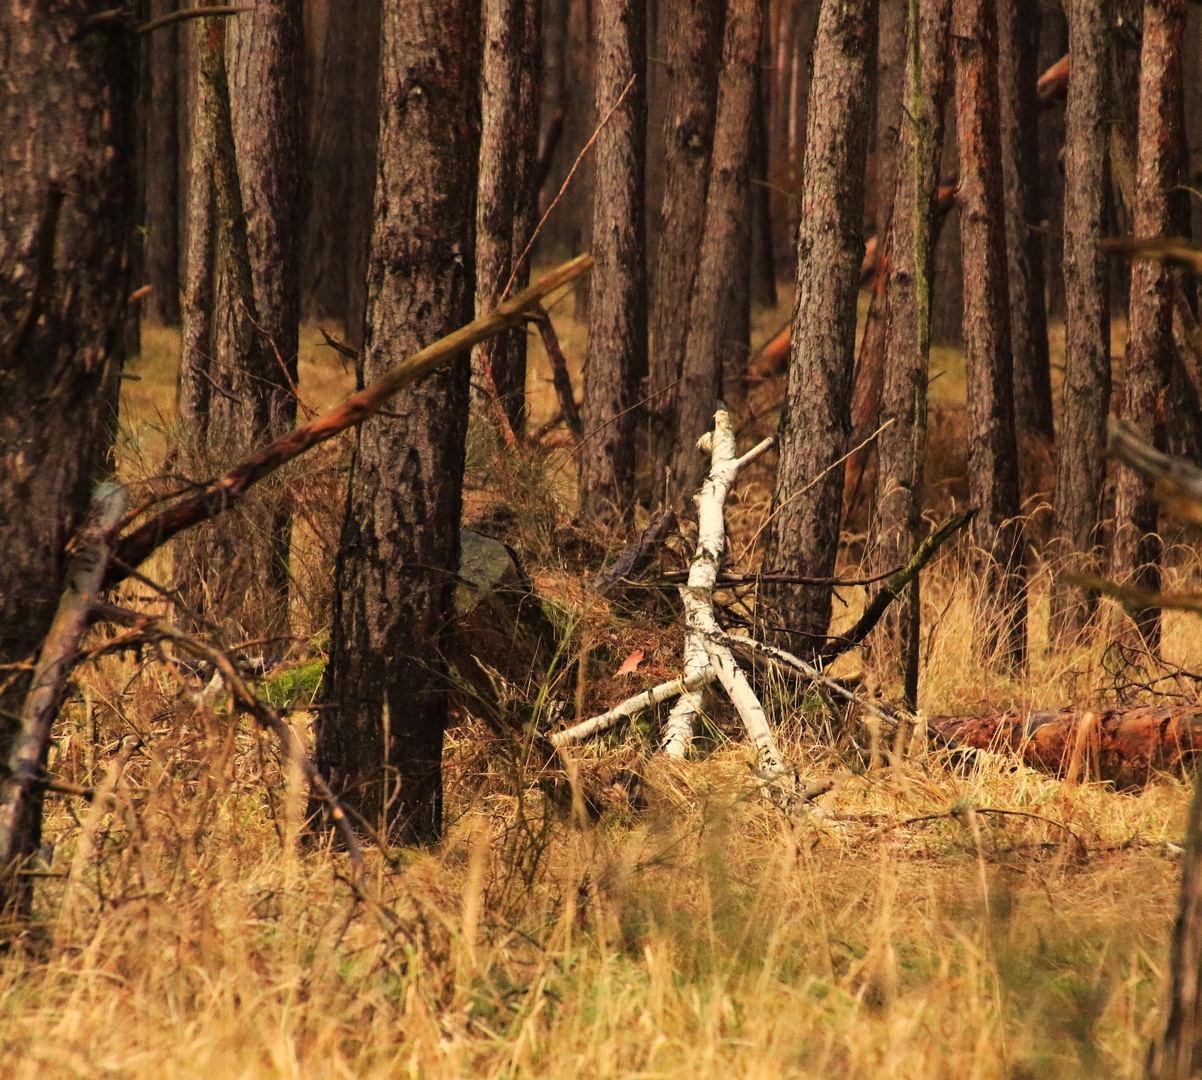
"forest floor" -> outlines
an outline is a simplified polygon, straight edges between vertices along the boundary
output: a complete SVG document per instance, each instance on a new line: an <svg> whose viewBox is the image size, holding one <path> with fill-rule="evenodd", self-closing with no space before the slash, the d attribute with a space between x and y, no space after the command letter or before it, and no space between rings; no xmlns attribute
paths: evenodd
<svg viewBox="0 0 1202 1080"><path fill-rule="evenodd" d="M674 764L655 753L656 720L643 721L571 754L573 772L605 782L625 769L639 773L635 799L611 784L612 796L587 813L557 797L533 758L458 705L446 765L446 838L435 850L402 852L395 870L373 849L365 887L349 886L346 855L304 836L305 802L295 778L248 720L232 721L198 684L147 655L109 656L81 668L76 693L61 715L50 769L62 779L112 788L93 808L52 797L34 923L0 960L0 1077L829 1077L1008 1078L1139 1076L1148 1044L1162 1028L1168 949L1190 789L1179 778L1123 793L1097 783L1056 781L1003 754L960 759L917 745L894 748L887 767L868 769L831 738L841 719L791 687L765 680L759 686L787 757L805 782L830 778L835 786L808 808L784 808L755 782L732 720L715 701L693 761ZM572 525L574 469L568 444L506 453L477 425L470 444L464 523L504 539L519 553L583 677L549 687L588 713L679 672L681 633L663 593L606 603L586 594L583 582L626 541ZM929 715L1083 704L1133 693L1101 637L1071 654L1046 650L1047 568L1032 573L1030 669L1018 678L991 671L972 651L975 586L962 551L949 551L926 574L921 702ZM328 623L345 441L290 475L298 505L294 631L304 636L267 688L304 736ZM162 467L173 424L176 338L150 329L125 385L119 462L123 477L147 477ZM962 499L963 357L940 349L934 367L934 517ZM730 550L739 569L759 560L758 539L768 511L772 458L749 468L728 504ZM309 407L321 409L353 387L353 376L310 328L301 354L300 392ZM1202 670L1200 621L1187 614L1166 614L1164 654L1189 670ZM532 338L531 428L548 419L555 406L543 353ZM739 445L773 431L772 413L745 422L757 405L770 404L780 385L759 386L736 412L745 419ZM862 677L867 691L897 696L870 656L846 656L841 672ZM119 739L136 732L144 746L119 775L110 766ZM1197 577L1189 543L1175 548L1169 584ZM580 358L584 329L555 312L568 358ZM837 627L856 617L862 590L842 590ZM783 323L788 311L758 312L757 342ZM515 710L530 706L531 687L502 687ZM841 557L843 570L862 555L853 526ZM1040 468L1026 478L1036 530ZM616 673L640 649L634 672Z"/></svg>

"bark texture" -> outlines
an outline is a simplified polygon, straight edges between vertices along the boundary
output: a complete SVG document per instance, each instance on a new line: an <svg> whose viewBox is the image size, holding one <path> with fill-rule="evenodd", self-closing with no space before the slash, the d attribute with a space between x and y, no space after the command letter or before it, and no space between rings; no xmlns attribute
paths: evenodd
<svg viewBox="0 0 1202 1080"><path fill-rule="evenodd" d="M65 547L87 515L93 482L106 470L115 423L129 281L127 258L134 203L136 56L130 40L100 32L78 33L85 19L106 5L78 0L0 7L0 53L5 59L5 77L0 83L0 129L9 134L0 162L0 501L0 551L0 665L28 661L37 653L55 615L66 572ZM23 856L36 851L40 841L41 793L32 796L18 829L17 851ZM28 677L0 682L0 711L20 715Z"/></svg>
<svg viewBox="0 0 1202 1080"><path fill-rule="evenodd" d="M195 478L222 472L255 444L268 442L294 425L298 301L290 219L295 216L296 170L295 100L299 97L299 14L294 4L265 4L255 12L254 22L232 31L242 42L229 42L241 108L235 132L226 59L227 19L196 21L201 57L193 135L188 270L180 376L181 456L186 473ZM287 566L290 519L282 487L270 484L231 514L184 537L174 548L174 577L188 613L222 624L231 636L272 636L287 627ZM296 14L290 39L288 7Z"/></svg>
<svg viewBox="0 0 1202 1080"><path fill-rule="evenodd" d="M1054 437L1044 275L1043 235L1038 229L1042 207L1041 176L1039 164L1039 104L1037 88L1042 5L1038 0L1016 0L996 5L999 37L998 67L1002 162L1005 191L1005 218L1014 378L1015 420L1019 434L1050 440Z"/></svg>
<svg viewBox="0 0 1202 1080"><path fill-rule="evenodd" d="M705 477L707 466L703 455L697 451L697 440L709 428L722 387L723 361L726 343L739 330L733 325L736 306L730 292L730 275L744 273L747 264L744 243L747 223L749 160L758 74L759 41L763 11L762 0L730 0L727 11L715 126L714 145L699 262L688 309L688 327L681 370L677 424L671 466L671 493L678 512L691 507L690 499Z"/></svg>
<svg viewBox="0 0 1202 1080"><path fill-rule="evenodd" d="M780 458L773 499L773 521L764 564L811 576L831 576L837 554L844 473L835 463L847 449L859 274L864 251L863 218L866 149L875 85L877 6L875 0L856 5L823 0L814 47L798 243L797 292L792 326L787 396L780 427ZM824 636L830 621L831 587L777 585L760 593L775 623L785 623L809 645Z"/></svg>
<svg viewBox="0 0 1202 1080"><path fill-rule="evenodd" d="M903 564L921 540L924 468L927 427L927 390L930 347L931 276L934 249L932 219L937 196L946 104L952 88L950 42L952 0L929 3L910 0L906 79L906 109L900 142L886 294L886 333L880 423L890 425L877 436L878 465L872 543L875 572ZM917 695L919 590L917 581L911 585L906 610L885 626L900 646L907 698L914 707Z"/></svg>
<svg viewBox="0 0 1202 1080"><path fill-rule="evenodd" d="M1179 236L1188 220L1183 194L1171 191L1182 181L1183 136L1183 44L1186 14L1185 0L1150 0L1144 6L1144 26L1141 63L1132 231L1136 237ZM1163 452L1168 448L1162 410L1174 362L1172 271L1161 262L1139 259L1132 264L1122 414L1144 440ZM1131 469L1119 469L1116 479L1115 533L1112 555L1112 574L1153 592L1159 591L1161 543L1158 531L1158 507L1150 482ZM1135 617L1146 644L1154 651L1160 644L1160 611L1148 608Z"/></svg>
<svg viewBox="0 0 1202 1080"><path fill-rule="evenodd" d="M984 590L978 601L977 652L986 661L997 652L1015 667L1026 661L1026 596L1015 421L997 61L997 10L995 0L959 0L954 4L952 33L955 53L959 171L960 228L964 289L969 500L981 509L974 523L974 537L985 559Z"/></svg>
<svg viewBox="0 0 1202 1080"><path fill-rule="evenodd" d="M303 271L302 288L305 312L310 318L333 318L343 321L347 340L358 348L363 334L368 243L372 233L372 203L376 180L378 108L380 61L381 0L340 0L330 7L321 72L318 79L309 126L309 166L304 201Z"/></svg>
<svg viewBox="0 0 1202 1080"><path fill-rule="evenodd" d="M397 399L390 416L375 415L361 425L355 449L336 570L334 622L324 710L316 727L318 767L344 799L371 821L408 840L432 841L441 831L441 756L447 709L440 645L448 630L458 561L461 493L468 406L469 360L464 356ZM404 5L388 5L383 17L379 160L368 284L368 306L360 378L369 382L400 357L471 321L475 289L472 260L479 151L478 71L481 9L467 0L418 0Z"/></svg>
<svg viewBox="0 0 1202 1080"><path fill-rule="evenodd" d="M178 325L180 318L180 188L179 165L181 149L178 124L180 76L179 26L168 26L144 36L142 46L145 51L142 124L143 130L143 272L141 284L150 284L154 290L141 303L141 315L149 321L165 325ZM149 16L157 17L178 9L176 0L155 0L149 6Z"/></svg>
<svg viewBox="0 0 1202 1080"><path fill-rule="evenodd" d="M540 47L541 7L532 0L486 0L484 7L485 30L481 72L481 141L476 232L476 316L491 310L502 297L531 231L528 208L537 205L529 190L537 157L538 112L537 89L537 58ZM473 353L474 386L478 394L489 394L494 388L514 432L521 431L525 417L526 333L518 330L501 335L476 347ZM520 283L515 280L514 289L520 289L528 278L528 261Z"/></svg>
<svg viewBox="0 0 1202 1080"><path fill-rule="evenodd" d="M661 480L673 454L681 372L689 323L689 302L696 276L704 230L724 26L725 0L701 0L694 4L672 4L664 11L668 93L665 129L665 182L655 266L650 323L650 376L648 409L652 425L651 472L654 497L662 495Z"/></svg>
<svg viewBox="0 0 1202 1080"><path fill-rule="evenodd" d="M599 0L598 9L596 70L596 112L600 118L610 113L630 84L626 96L599 134L596 145L593 252L596 262L590 290L588 356L584 372L583 407L586 438L581 450L579 489L581 515L594 521L616 523L629 519L633 509L635 404L639 378L647 366L647 326L644 182L646 147L646 9L639 0Z"/></svg>
<svg viewBox="0 0 1202 1080"><path fill-rule="evenodd" d="M1066 349L1054 508L1059 567L1096 570L1105 468L1106 427L1111 388L1109 296L1109 267L1097 244L1105 229L1110 117L1107 106L1110 68L1109 3L1092 0L1071 0L1067 7L1071 67L1066 113L1064 232L1065 339ZM1088 620L1092 608L1080 589L1054 581L1051 600L1051 638L1064 644L1076 639Z"/></svg>

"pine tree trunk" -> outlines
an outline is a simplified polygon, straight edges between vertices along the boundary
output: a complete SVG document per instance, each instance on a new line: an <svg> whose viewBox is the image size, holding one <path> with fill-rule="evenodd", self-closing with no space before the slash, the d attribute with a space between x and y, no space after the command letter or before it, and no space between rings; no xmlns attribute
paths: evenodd
<svg viewBox="0 0 1202 1080"><path fill-rule="evenodd" d="M528 133L530 126L528 87L529 55L539 42L526 43L528 8L533 7L532 0L486 0L484 7L485 29L481 76L481 150L476 231L476 316L491 310L502 297L521 247L515 251L520 208L530 201L524 197L529 181ZM525 413L525 350L516 347L525 340L525 332L500 335L473 349L473 388L482 401L494 387L512 428L520 431ZM537 107L532 120L537 133ZM527 100L523 100L523 86L527 86Z"/></svg>
<svg viewBox="0 0 1202 1080"><path fill-rule="evenodd" d="M1038 135L1039 104L1036 91L1042 6L1039 0L1019 0L998 4L1000 110L1010 302L1014 379L1015 417L1018 433L1050 441L1054 436L1044 272L1043 234L1037 230L1042 207Z"/></svg>
<svg viewBox="0 0 1202 1080"><path fill-rule="evenodd" d="M376 179L381 0L339 0L330 6L321 73L310 120L307 181L303 197L302 297L305 314L311 318L336 318L344 323L346 340L358 348L363 334L368 243L372 232L372 202Z"/></svg>
<svg viewBox="0 0 1202 1080"><path fill-rule="evenodd" d="M628 520L633 510L635 405L639 374L646 369L647 333L645 218L643 192L646 146L646 6L638 0L599 0L598 11L596 75L596 111L599 117L608 115L630 83L629 93L599 134L596 146L595 199L592 252L596 260L590 292L588 357L584 373L583 407L586 437L580 453L580 513L589 520L612 523Z"/></svg>
<svg viewBox="0 0 1202 1080"><path fill-rule="evenodd" d="M719 80L711 170L698 266L688 310L688 327L683 356L676 432L671 462L673 502L678 513L692 510L692 498L709 470L705 455L697 451L697 439L712 426L714 412L722 391L723 366L729 340L746 330L735 321L739 312L745 310L748 294L732 290L731 277L742 274L741 284L747 284L748 191L750 175L750 157L763 7L761 0L730 0L727 6L721 74Z"/></svg>
<svg viewBox="0 0 1202 1080"><path fill-rule="evenodd" d="M705 219L723 37L725 0L700 0L696 3L668 5L664 32L667 54L668 103L665 130L665 179L650 317L650 377L648 410L652 425L651 471L653 499L663 496L663 475L673 456L680 379L689 320L689 303L697 271Z"/></svg>
<svg viewBox="0 0 1202 1080"><path fill-rule="evenodd" d="M874 210L874 223L879 251L884 243L895 189L895 180L897 171L905 60L906 0L880 0L875 139L875 173L871 200Z"/></svg>
<svg viewBox="0 0 1202 1080"><path fill-rule="evenodd" d="M129 289L128 248L134 223L136 53L131 40L99 31L79 32L85 19L104 5L72 0L0 7L0 50L7 64L0 99L0 130L23 135L8 141L0 158L0 448L0 551L0 665L32 660L51 625L64 583L66 546L86 516L94 483L109 470L123 354L123 333ZM24 857L36 851L41 839L41 793L36 792L20 825L17 848ZM0 711L19 714L29 679L0 682ZM26 898L9 877L0 888L0 907Z"/></svg>
<svg viewBox="0 0 1202 1080"><path fill-rule="evenodd" d="M430 842L441 834L441 753L447 715L442 641L449 623L458 564L460 512L470 368L466 356L421 383L359 429L336 568L333 633L325 694L328 705L317 722L317 764L334 789L368 820L410 841ZM401 357L472 320L475 294L473 262L479 140L478 62L481 36L480 7L466 0L415 0L385 8L383 24L379 156L361 378L369 382Z"/></svg>
<svg viewBox="0 0 1202 1080"><path fill-rule="evenodd" d="M168 26L143 37L148 81L145 89L144 134L144 262L143 283L152 285L152 292L141 303L141 313L147 321L164 325L177 325L180 320L180 196L179 175L180 143L178 121L179 105L180 57L178 45L179 26ZM155 0L148 9L152 18L177 10L177 0Z"/></svg>
<svg viewBox="0 0 1202 1080"><path fill-rule="evenodd" d="M823 0L814 47L798 240L797 295L792 325L787 396L781 419L780 456L773 501L773 519L764 565L810 576L829 576L833 573L839 538L844 471L837 462L847 449L859 274L864 251L863 216L867 138L875 89L877 6L875 0L852 6ZM809 646L820 642L827 630L832 609L829 586L776 586L761 591L773 623L786 624Z"/></svg>
<svg viewBox="0 0 1202 1080"><path fill-rule="evenodd" d="M1133 219L1135 237L1179 236L1188 220L1184 194L1172 191L1182 181L1183 127L1183 46L1186 12L1185 0L1149 0L1145 5L1140 79ZM1174 361L1172 272L1160 262L1138 261L1132 265L1122 414L1148 443L1167 450L1165 426L1158 418ZM1121 580L1131 577L1141 588L1159 592L1161 544L1158 532L1158 505L1148 482L1131 469L1117 470L1115 530L1111 573ZM1159 647L1160 619L1157 609L1148 609L1135 618L1147 646L1154 651Z"/></svg>
<svg viewBox="0 0 1202 1080"><path fill-rule="evenodd" d="M192 476L210 476L294 424L298 302L289 205L295 206L296 164L295 102L299 99L299 21L289 36L286 4L264 5L255 12L256 24L234 29L231 47L241 111L236 133L226 63L227 19L198 20L201 62L194 133L192 206L199 216L189 223L189 274L180 380L180 406L185 470ZM227 515L188 534L174 545L174 575L188 613L223 625L231 637L275 636L287 627L287 561L290 520L283 491L278 484L263 487ZM243 186L253 200L243 203Z"/></svg>
<svg viewBox="0 0 1202 1080"><path fill-rule="evenodd" d="M1044 236L1044 278L1049 320L1063 319L1065 313L1063 255L1065 109L1063 101L1054 100L1042 104L1038 121L1039 163L1043 201L1041 222L1047 221L1047 231ZM1042 7L1038 71L1045 72L1066 54L1068 43L1066 15L1061 5Z"/></svg>
<svg viewBox="0 0 1202 1080"><path fill-rule="evenodd" d="M965 337L969 500L981 509L973 525L975 540L985 559L984 589L978 607L977 654L987 661L997 653L1015 668L1026 662L1026 593L1014 407L1013 355L1011 350L1004 191L999 110L996 0L956 0L953 12L959 154L960 235L964 276L964 333Z"/></svg>
<svg viewBox="0 0 1202 1080"><path fill-rule="evenodd" d="M932 215L940 176L945 110L952 88L950 42L951 0L911 0L905 81L906 116L902 124L889 248L890 264L886 286L886 338L880 424L890 424L877 436L878 463L873 534L870 545L876 572L905 564L922 538L923 475L927 429L927 393L930 340L931 275L934 253ZM919 580L912 583L905 607L885 629L899 644L907 700L912 708L917 707Z"/></svg>
<svg viewBox="0 0 1202 1080"><path fill-rule="evenodd" d="M1069 81L1066 120L1064 238L1065 326L1066 351L1056 484L1054 532L1059 545L1057 569L1096 569L1105 471L1106 430L1111 384L1109 298L1109 267L1097 244L1105 229L1108 174L1110 42L1109 4L1090 0L1072 0L1067 8L1072 76ZM1092 610L1078 588L1053 581L1050 636L1061 643L1072 643L1084 628Z"/></svg>

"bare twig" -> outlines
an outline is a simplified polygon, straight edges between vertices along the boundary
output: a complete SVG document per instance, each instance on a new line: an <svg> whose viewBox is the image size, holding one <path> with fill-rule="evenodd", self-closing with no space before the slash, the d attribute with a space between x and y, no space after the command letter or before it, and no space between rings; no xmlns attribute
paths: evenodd
<svg viewBox="0 0 1202 1080"><path fill-rule="evenodd" d="M559 401L562 416L566 421L574 437L578 440L583 439L583 425L564 355L555 328L549 315L541 307L533 320L538 327L543 344L552 368L554 386Z"/></svg>
<svg viewBox="0 0 1202 1080"><path fill-rule="evenodd" d="M228 5L224 6L199 7L180 10L163 15L134 27L135 33L146 34L178 22L199 18L231 16L243 13L249 13L255 10L253 5Z"/></svg>
<svg viewBox="0 0 1202 1080"><path fill-rule="evenodd" d="M512 299L502 302L488 314L402 360L374 382L319 419L285 435L250 456L196 494L169 507L121 539L116 547L116 557L127 566L139 566L150 553L185 529L219 515L236 503L249 488L290 460L371 416L399 391L439 369L456 356L497 333L523 325L528 315L550 292L590 271L593 258L584 254L550 272ZM128 573L113 565L105 578L105 588L111 588L125 578Z"/></svg>

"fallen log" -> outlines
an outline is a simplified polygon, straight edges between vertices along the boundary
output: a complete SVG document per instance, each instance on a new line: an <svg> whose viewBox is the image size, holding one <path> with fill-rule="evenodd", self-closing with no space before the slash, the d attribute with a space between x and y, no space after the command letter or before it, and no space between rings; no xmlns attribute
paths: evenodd
<svg viewBox="0 0 1202 1080"><path fill-rule="evenodd" d="M671 509L658 514L643 531L637 541L626 548L620 556L609 566L600 571L591 584L592 591L598 595L607 595L623 582L632 582L644 572L654 556L656 549L666 533L676 524L676 515Z"/></svg>
<svg viewBox="0 0 1202 1080"><path fill-rule="evenodd" d="M929 717L928 729L950 744L963 748L1016 753L1031 767L1063 778L1109 782L1122 789L1142 787L1158 773L1182 773L1194 767L1194 756L1202 750L1202 706L1182 707L1126 707L1091 710L1043 710L976 717Z"/></svg>

